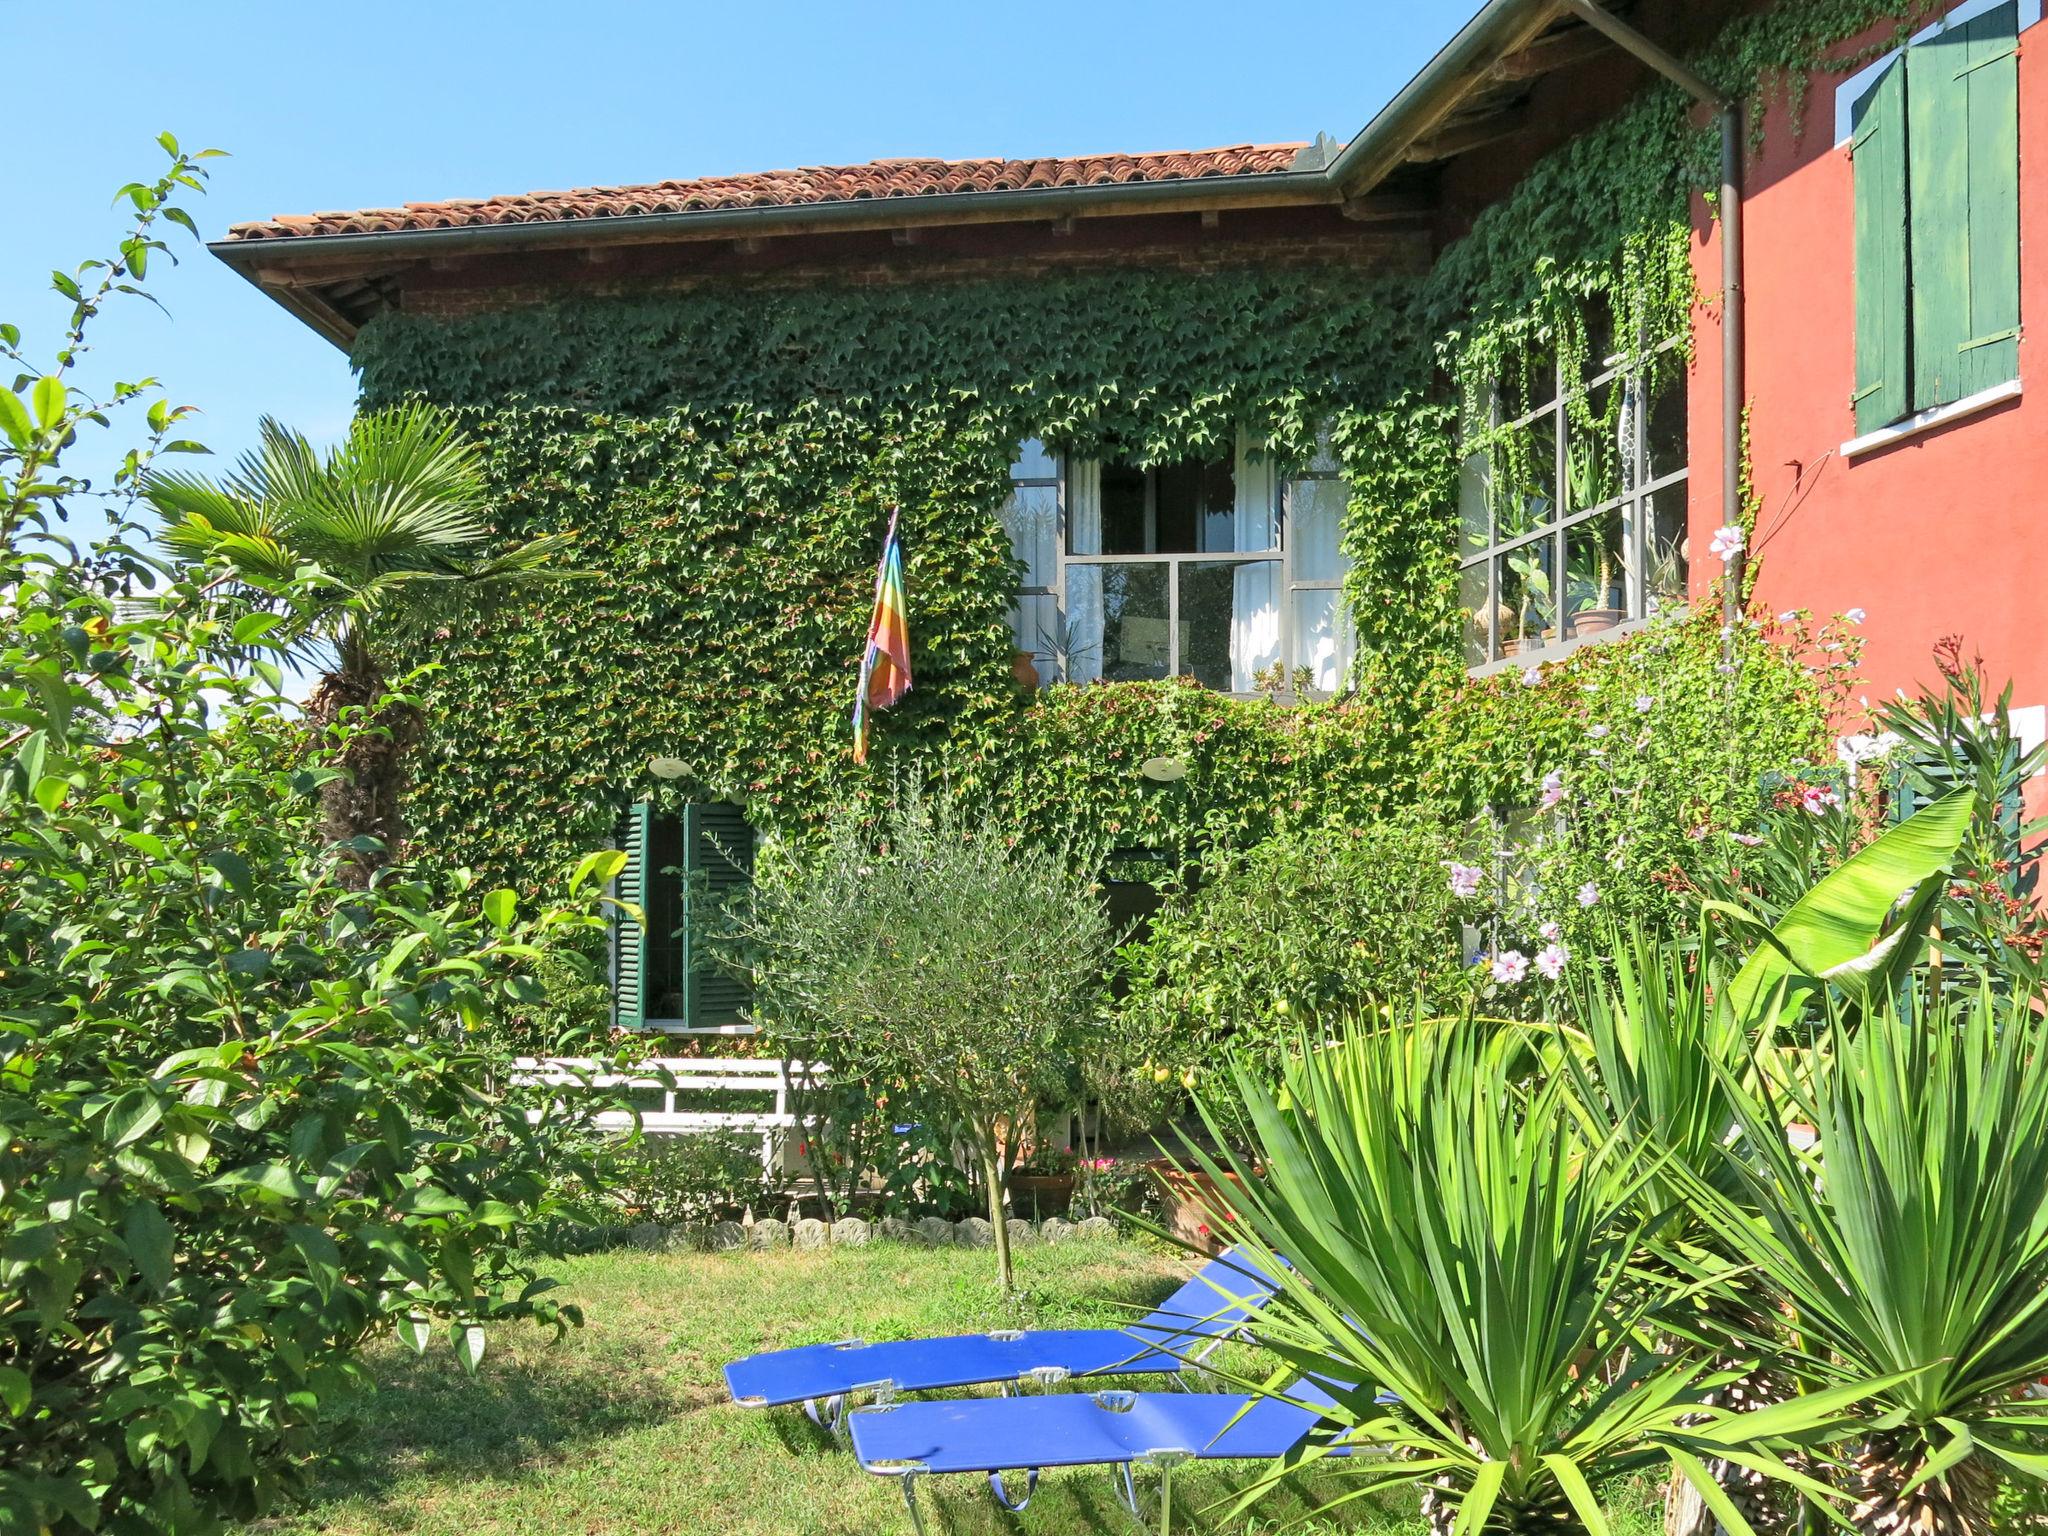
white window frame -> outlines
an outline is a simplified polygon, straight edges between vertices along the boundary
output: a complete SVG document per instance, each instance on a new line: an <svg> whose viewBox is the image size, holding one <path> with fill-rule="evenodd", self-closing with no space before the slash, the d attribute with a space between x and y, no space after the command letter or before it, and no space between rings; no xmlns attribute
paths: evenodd
<svg viewBox="0 0 2048 1536"><path fill-rule="evenodd" d="M1297 620L1294 593L1309 590L1343 590L1349 565L1333 580L1297 577L1288 526L1290 488L1304 481L1344 481L1342 471L1325 448L1309 466L1283 475L1280 465L1240 432L1233 453L1233 485L1239 498L1248 495L1268 502L1274 530L1273 548L1263 550L1089 555L1069 553L1077 505L1093 500L1099 510L1101 461L1058 455L1055 478L1016 474L1022 456L1012 462L1012 488L1057 487L1057 517L1051 585L1021 584L1013 608L1013 631L1020 630L1024 599L1050 597L1062 639L1071 638L1068 571L1090 565L1155 564L1166 567L1168 586L1168 678L1185 675L1180 632L1181 565L1277 563L1281 665L1289 680L1308 660ZM1018 647L1033 650L1042 686L1067 679L1066 657L1048 655L1042 641L1026 645L1020 634ZM1341 600L1338 605L1340 689L1356 652L1349 615ZM1150 501L1155 485L1148 475L1147 543L1155 542ZM1226 697L1258 698L1258 691L1213 690Z"/></svg>

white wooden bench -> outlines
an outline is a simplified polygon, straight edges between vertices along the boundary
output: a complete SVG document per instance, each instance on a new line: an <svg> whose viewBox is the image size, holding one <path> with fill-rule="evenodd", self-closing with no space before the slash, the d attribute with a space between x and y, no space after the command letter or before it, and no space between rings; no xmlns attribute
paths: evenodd
<svg viewBox="0 0 2048 1536"><path fill-rule="evenodd" d="M619 1072L593 1058L521 1057L513 1063L513 1081L520 1086L619 1090L660 1094L659 1109L601 1111L593 1120L600 1129L627 1131L637 1123L646 1135L759 1134L764 1170L775 1172L786 1133L801 1125L791 1106L792 1094L824 1086L830 1073L824 1064L748 1058L650 1058L631 1071ZM706 1091L773 1095L773 1108L765 1112L678 1110L677 1095ZM542 1111L529 1110L529 1119L538 1120Z"/></svg>

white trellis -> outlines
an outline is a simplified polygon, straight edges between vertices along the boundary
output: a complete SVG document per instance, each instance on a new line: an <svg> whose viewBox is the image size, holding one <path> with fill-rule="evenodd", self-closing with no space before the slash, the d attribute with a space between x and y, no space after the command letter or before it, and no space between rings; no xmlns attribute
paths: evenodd
<svg viewBox="0 0 2048 1536"><path fill-rule="evenodd" d="M742 1058L649 1058L630 1071L618 1071L593 1058L523 1057L514 1062L512 1078L517 1085L575 1090L620 1090L659 1096L659 1107L639 1110L612 1109L599 1112L593 1120L600 1129L629 1130L637 1123L646 1135L759 1134L763 1169L775 1171L785 1134L801 1124L792 1109L792 1095L821 1088L830 1076L825 1064ZM678 1110L678 1095L700 1092L772 1095L771 1111ZM541 1110L528 1110L528 1119L539 1120Z"/></svg>

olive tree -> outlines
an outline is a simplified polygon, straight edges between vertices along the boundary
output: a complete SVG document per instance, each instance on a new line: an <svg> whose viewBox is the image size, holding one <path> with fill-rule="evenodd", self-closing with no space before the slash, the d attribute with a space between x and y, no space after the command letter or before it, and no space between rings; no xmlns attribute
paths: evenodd
<svg viewBox="0 0 2048 1536"><path fill-rule="evenodd" d="M1015 841L1014 831L974 814L951 793L911 778L876 815L850 804L832 811L818 837L788 869L764 875L735 914L734 928L755 989L755 1015L778 1046L866 1082L909 1083L917 1110L972 1150L985 1185L1002 1287L1014 1284L1005 1213L1005 1126L1015 1141L1036 1104L1070 1099L1084 1072L1114 1050L1104 1007L1103 975L1115 941L1093 873L1093 849Z"/></svg>

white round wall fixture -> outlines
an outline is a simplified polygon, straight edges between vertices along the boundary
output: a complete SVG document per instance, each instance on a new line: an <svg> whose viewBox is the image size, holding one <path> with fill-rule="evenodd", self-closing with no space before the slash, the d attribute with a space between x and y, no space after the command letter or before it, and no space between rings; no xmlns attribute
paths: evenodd
<svg viewBox="0 0 2048 1536"><path fill-rule="evenodd" d="M1140 772L1143 776L1156 782L1169 783L1182 779L1188 773L1188 766L1185 760L1177 756L1155 756L1141 765Z"/></svg>
<svg viewBox="0 0 2048 1536"><path fill-rule="evenodd" d="M652 776L670 782L681 777L687 772L687 764L679 758L663 756L651 758L648 764L648 770Z"/></svg>

